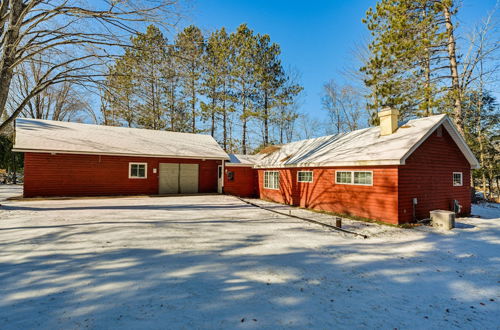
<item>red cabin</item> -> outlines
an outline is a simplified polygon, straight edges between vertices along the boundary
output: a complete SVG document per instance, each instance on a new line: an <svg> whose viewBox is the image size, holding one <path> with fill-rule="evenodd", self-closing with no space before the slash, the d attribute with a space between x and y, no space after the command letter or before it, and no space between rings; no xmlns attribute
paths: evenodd
<svg viewBox="0 0 500 330"><path fill-rule="evenodd" d="M24 152L24 197L49 196L94 196L117 195L199 193L222 192L222 165L229 157L210 135L182 133L75 123L44 120L18 119L16 123L16 135L14 151Z"/></svg>
<svg viewBox="0 0 500 330"><path fill-rule="evenodd" d="M417 219L428 218L430 210L460 208L459 214L469 214L471 209L471 168L479 168L478 162L450 119L444 114L409 121L400 127L397 126L397 110L387 110L380 113L381 126L363 129L347 133L300 141L278 146L272 146L253 156L231 155L231 161L226 163L225 178L225 192L233 195L250 196L307 208L372 219L394 224L408 223Z"/></svg>

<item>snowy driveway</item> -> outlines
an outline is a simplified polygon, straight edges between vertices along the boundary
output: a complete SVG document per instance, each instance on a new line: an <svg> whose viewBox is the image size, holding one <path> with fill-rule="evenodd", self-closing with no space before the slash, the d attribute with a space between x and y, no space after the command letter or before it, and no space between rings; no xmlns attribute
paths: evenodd
<svg viewBox="0 0 500 330"><path fill-rule="evenodd" d="M340 235L317 226L246 205L231 196L208 196L60 200L42 201L3 201L0 210L0 329L50 329L109 328L161 329L232 328L414 328L437 329L455 327L483 329L497 328L500 322L500 218L500 208L475 209L487 217L460 219L460 227L447 235L421 230L406 230L384 226L366 227L372 238L364 239Z"/></svg>

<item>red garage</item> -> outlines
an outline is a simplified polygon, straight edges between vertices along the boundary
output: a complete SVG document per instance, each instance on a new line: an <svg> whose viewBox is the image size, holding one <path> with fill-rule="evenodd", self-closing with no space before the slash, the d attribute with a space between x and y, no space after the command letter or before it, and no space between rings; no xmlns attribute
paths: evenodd
<svg viewBox="0 0 500 330"><path fill-rule="evenodd" d="M47 196L80 196L193 193L222 192L222 173L223 161L229 157L211 136L206 135L82 124L44 120L18 119L16 123L16 134L14 151L25 152L25 170L24 197Z"/></svg>
<svg viewBox="0 0 500 330"><path fill-rule="evenodd" d="M429 216L429 211L439 209L454 209L460 204L460 214L469 214L471 205L470 186L471 168L479 168L478 162L450 119L445 114L412 120L399 127L397 123L397 111L389 109L379 113L381 123L380 127L367 128L343 134L328 136L269 147L253 157L232 154L231 162L226 164L225 189L226 193L245 196L252 194L260 198L298 206L373 219L396 224L406 223Z"/></svg>

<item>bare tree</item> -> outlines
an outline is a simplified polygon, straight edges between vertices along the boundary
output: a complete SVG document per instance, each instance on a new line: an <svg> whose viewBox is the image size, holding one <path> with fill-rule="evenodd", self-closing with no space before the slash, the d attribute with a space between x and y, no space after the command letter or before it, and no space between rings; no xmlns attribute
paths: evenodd
<svg viewBox="0 0 500 330"><path fill-rule="evenodd" d="M328 113L331 123L335 128L334 132L331 128L326 130L330 133L338 133L352 131L357 129L362 126L360 122L364 111L364 99L362 93L354 87L349 85L340 86L332 80L324 84L323 89L323 95L322 99L323 107Z"/></svg>
<svg viewBox="0 0 500 330"><path fill-rule="evenodd" d="M105 75L106 71L102 69L103 64L113 56L113 51L118 51L119 45L127 46L129 33L136 32L135 27L146 21L165 25L175 13L175 0L125 0L119 1L103 0L97 4L75 0L12 0L0 2L0 118L6 118L0 125L0 132L21 113L32 99L52 86L65 82L82 85L92 83ZM22 97L17 96L17 104L10 102L13 107L7 115L8 100L13 97L13 81L17 75L21 74L20 66L30 61L38 61L44 71L39 73L39 78Z"/></svg>
<svg viewBox="0 0 500 330"><path fill-rule="evenodd" d="M498 21L494 19L494 15L497 11L499 4L485 17L469 36L469 48L464 57L462 64L462 73L459 85L466 96L472 95L471 102L465 102L464 115L464 131L466 138L480 160L481 169L475 173L479 174L482 191L491 194L493 186L492 181L498 174L498 151L495 142L497 134L494 127L498 127L498 119L494 120L490 118L497 118L497 112L490 113L495 106L487 103L494 103L487 86L494 86L498 80L498 70L500 66L500 61L499 57L500 45L497 38L499 25Z"/></svg>
<svg viewBox="0 0 500 330"><path fill-rule="evenodd" d="M38 119L61 120L59 121L71 120L76 121L85 119L87 117L93 117L88 100L88 91L84 90L77 85L70 81L63 81L63 82L49 86L44 90L30 99L20 113L25 117ZM11 113L10 109L15 109L19 103L27 97L35 85L39 82L44 70L42 65L42 61L29 60L18 66L18 74L14 76L11 86L11 96L8 100L7 107L7 112Z"/></svg>
<svg viewBox="0 0 500 330"><path fill-rule="evenodd" d="M301 114L298 118L298 125L297 134L299 139L308 139L317 137L323 134L321 129L318 129L322 127L321 123L318 119L310 117L308 114Z"/></svg>

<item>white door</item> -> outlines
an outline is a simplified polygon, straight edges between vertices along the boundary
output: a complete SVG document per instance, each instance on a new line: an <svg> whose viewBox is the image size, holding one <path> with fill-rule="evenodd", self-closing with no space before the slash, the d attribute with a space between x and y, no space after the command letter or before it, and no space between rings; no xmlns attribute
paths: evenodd
<svg viewBox="0 0 500 330"><path fill-rule="evenodd" d="M180 163L180 181L179 179L180 186L180 193L198 193L198 184L199 168L198 164L186 164Z"/></svg>
<svg viewBox="0 0 500 330"><path fill-rule="evenodd" d="M179 163L159 163L159 194L175 194L179 193Z"/></svg>
<svg viewBox="0 0 500 330"><path fill-rule="evenodd" d="M223 177L222 169L222 165L218 165L218 193L222 193Z"/></svg>

